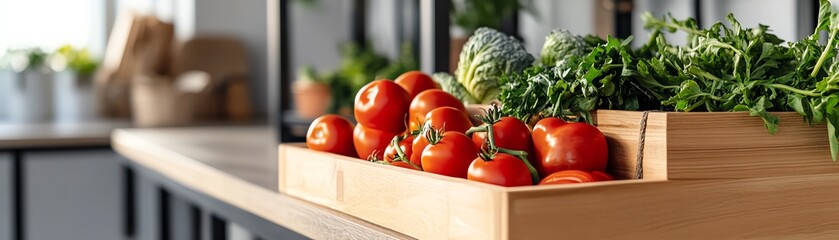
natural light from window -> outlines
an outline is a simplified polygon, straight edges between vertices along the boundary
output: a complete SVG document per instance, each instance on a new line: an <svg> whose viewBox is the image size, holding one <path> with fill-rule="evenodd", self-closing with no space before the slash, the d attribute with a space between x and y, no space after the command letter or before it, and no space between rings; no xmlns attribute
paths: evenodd
<svg viewBox="0 0 839 240"><path fill-rule="evenodd" d="M47 51L51 51L65 44L70 44L77 47L88 47L94 52L100 53L104 46L104 10L103 5L105 0L0 0L0 41L0 56L8 49L36 47L40 47Z"/></svg>

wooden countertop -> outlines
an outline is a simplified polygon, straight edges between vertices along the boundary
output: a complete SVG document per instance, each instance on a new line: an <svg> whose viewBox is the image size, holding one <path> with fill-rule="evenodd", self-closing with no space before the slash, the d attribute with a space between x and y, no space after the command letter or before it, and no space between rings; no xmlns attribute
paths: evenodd
<svg viewBox="0 0 839 240"><path fill-rule="evenodd" d="M64 123L60 122L50 123L16 123L0 122L0 149L33 148L70 147L108 146L110 142L111 132L115 129L119 128L130 127L131 123L126 120L98 120L89 122L70 122Z"/></svg>
<svg viewBox="0 0 839 240"><path fill-rule="evenodd" d="M282 194L277 191L277 146L273 130L267 127L196 127L190 128L147 129L120 129L113 132L112 139L112 146L118 153L179 183L256 215L313 239L405 239L409 237L339 212L305 201Z"/></svg>

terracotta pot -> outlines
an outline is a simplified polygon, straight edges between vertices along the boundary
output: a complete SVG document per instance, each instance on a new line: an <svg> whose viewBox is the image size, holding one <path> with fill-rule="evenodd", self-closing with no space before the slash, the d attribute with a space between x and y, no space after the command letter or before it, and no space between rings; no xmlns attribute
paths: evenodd
<svg viewBox="0 0 839 240"><path fill-rule="evenodd" d="M294 98L294 106L299 117L305 119L314 119L327 113L332 100L331 91L328 85L322 83L318 83L310 81L295 81L292 87L292 94Z"/></svg>

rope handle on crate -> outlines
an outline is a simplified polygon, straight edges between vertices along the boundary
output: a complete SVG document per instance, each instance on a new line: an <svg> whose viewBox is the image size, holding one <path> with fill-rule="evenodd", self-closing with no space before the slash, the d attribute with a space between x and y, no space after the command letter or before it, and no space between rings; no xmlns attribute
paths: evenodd
<svg viewBox="0 0 839 240"><path fill-rule="evenodd" d="M639 135L638 146L636 154L636 170L635 179L643 179L643 158L645 143L645 136L648 116L650 111L644 111L641 118L640 123L640 128Z"/></svg>

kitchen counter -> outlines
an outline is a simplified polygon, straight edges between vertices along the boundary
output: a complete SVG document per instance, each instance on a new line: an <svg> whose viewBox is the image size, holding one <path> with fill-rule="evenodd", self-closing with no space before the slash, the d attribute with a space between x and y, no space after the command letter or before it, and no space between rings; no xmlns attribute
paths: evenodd
<svg viewBox="0 0 839 240"><path fill-rule="evenodd" d="M280 226L313 239L405 239L410 237L333 210L282 194L277 191L277 146L274 136L275 131L267 127L197 127L191 128L146 129L120 129L113 132L112 139L112 148L133 162L161 174L179 184L260 217Z"/></svg>
<svg viewBox="0 0 839 240"><path fill-rule="evenodd" d="M0 122L0 149L37 148L83 147L102 146L107 146L110 142L111 133L114 129L121 128L130 127L131 123L126 120L99 120L91 122L75 123L6 123Z"/></svg>

